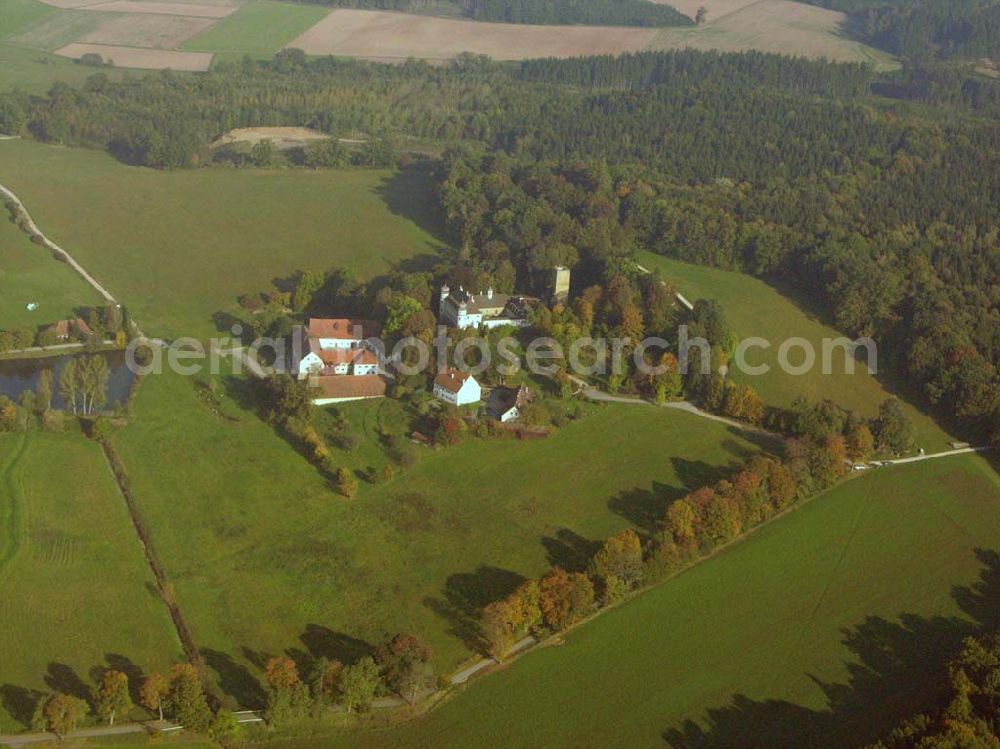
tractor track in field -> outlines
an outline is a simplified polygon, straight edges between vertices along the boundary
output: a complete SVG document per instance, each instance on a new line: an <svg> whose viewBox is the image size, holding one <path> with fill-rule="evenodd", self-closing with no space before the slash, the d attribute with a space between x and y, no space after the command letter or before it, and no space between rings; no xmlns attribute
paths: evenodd
<svg viewBox="0 0 1000 749"><path fill-rule="evenodd" d="M0 508L0 517L3 521L4 533L0 538L0 578L2 576L24 545L27 538L27 508L23 485L17 470L26 450L26 438L21 435L9 457L0 466L0 484L4 491L4 501Z"/></svg>

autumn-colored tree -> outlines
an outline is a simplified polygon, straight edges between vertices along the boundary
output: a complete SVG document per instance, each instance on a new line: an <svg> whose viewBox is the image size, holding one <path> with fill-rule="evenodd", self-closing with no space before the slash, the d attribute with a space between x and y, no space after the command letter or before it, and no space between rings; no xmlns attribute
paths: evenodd
<svg viewBox="0 0 1000 749"><path fill-rule="evenodd" d="M844 437L840 435L835 435L828 438L825 445L825 450L830 454L832 462L837 468L837 475L841 477L848 469L848 450L847 443Z"/></svg>
<svg viewBox="0 0 1000 749"><path fill-rule="evenodd" d="M489 654L497 660L501 660L514 644L513 630L507 600L503 600L490 603L484 607L480 622L480 631Z"/></svg>
<svg viewBox="0 0 1000 749"><path fill-rule="evenodd" d="M174 665L170 673L168 703L175 720L186 728L203 734L211 724L212 715L207 703L199 675L194 666L186 663Z"/></svg>
<svg viewBox="0 0 1000 749"><path fill-rule="evenodd" d="M80 718L85 714L87 706L84 701L76 697L61 693L56 693L47 698L42 709L44 720L48 728L62 738L74 730Z"/></svg>
<svg viewBox="0 0 1000 749"><path fill-rule="evenodd" d="M272 657L267 663L265 669L265 679L268 684L266 718L271 725L279 725L291 719L303 717L310 706L309 691L302 682L295 662L286 657Z"/></svg>
<svg viewBox="0 0 1000 749"><path fill-rule="evenodd" d="M300 683L300 678L296 664L293 660L283 657L273 657L268 660L265 669L265 679L269 687L274 690L290 689Z"/></svg>
<svg viewBox="0 0 1000 749"><path fill-rule="evenodd" d="M428 676L428 665L432 652L430 647L419 640L415 635L400 633L378 648L375 658L382 670L383 676L387 685L405 699L412 701Z"/></svg>
<svg viewBox="0 0 1000 749"><path fill-rule="evenodd" d="M857 422L851 427L847 437L848 454L853 460L862 461L868 458L875 451L875 441L869 426L864 422Z"/></svg>
<svg viewBox="0 0 1000 749"><path fill-rule="evenodd" d="M102 676L97 692L96 704L98 715L113 726L117 716L127 714L133 705L130 694L128 678L125 673L115 670L106 670Z"/></svg>
<svg viewBox="0 0 1000 749"><path fill-rule="evenodd" d="M445 415L440 420L434 436L435 443L447 446L452 446L458 444L464 431L464 422L455 416Z"/></svg>
<svg viewBox="0 0 1000 749"><path fill-rule="evenodd" d="M626 589L633 589L643 578L643 556L641 540L633 529L626 529L606 540L591 562L590 571L593 576L607 583L611 578L615 578L623 584Z"/></svg>
<svg viewBox="0 0 1000 749"><path fill-rule="evenodd" d="M540 607L545 625L556 631L564 629L590 612L594 604L594 588L589 578L581 573L568 573L557 566L539 581Z"/></svg>
<svg viewBox="0 0 1000 749"><path fill-rule="evenodd" d="M156 712L159 720L163 721L163 706L169 692L169 683L167 679L164 675L157 673L153 673L146 677L141 686L139 695L142 706L152 712Z"/></svg>
<svg viewBox="0 0 1000 749"><path fill-rule="evenodd" d="M667 511L666 516L665 530L681 548L686 547L695 542L696 534L695 525L697 521L697 515L691 502L686 499L682 499L671 504Z"/></svg>
<svg viewBox="0 0 1000 749"><path fill-rule="evenodd" d="M767 489L772 505L778 510L784 509L793 501L796 495L796 486L794 478L788 468L779 461L770 461L767 479Z"/></svg>

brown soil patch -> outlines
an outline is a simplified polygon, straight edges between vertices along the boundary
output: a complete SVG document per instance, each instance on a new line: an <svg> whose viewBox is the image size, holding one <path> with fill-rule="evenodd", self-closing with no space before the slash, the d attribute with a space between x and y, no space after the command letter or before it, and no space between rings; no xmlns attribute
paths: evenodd
<svg viewBox="0 0 1000 749"><path fill-rule="evenodd" d="M547 26L474 22L389 12L341 9L335 11L287 45L317 55L331 54L382 60L403 60L409 58L445 61L463 52L484 54L498 60L523 59L537 57L566 57L603 54L615 54L643 49L657 36L658 30L620 27Z"/></svg>
<svg viewBox="0 0 1000 749"><path fill-rule="evenodd" d="M255 128L243 128L235 129L225 134L213 143L213 147L238 143L256 144L264 140L271 140L277 148L284 149L302 146L310 141L328 139L329 135L320 131L302 127L259 127Z"/></svg>
<svg viewBox="0 0 1000 749"><path fill-rule="evenodd" d="M109 20L94 31L81 38L79 42L122 46L164 49L172 49L216 23L216 19L180 16L133 14Z"/></svg>
<svg viewBox="0 0 1000 749"><path fill-rule="evenodd" d="M86 9L90 11L187 16L218 19L229 15L237 9L233 6L176 2L141 2L137 0L117 0L110 2L104 2L94 5L88 5Z"/></svg>
<svg viewBox="0 0 1000 749"><path fill-rule="evenodd" d="M203 72L208 70L213 57L212 53L144 49L132 47L124 47L96 44L72 43L56 51L55 54L77 60L85 54L97 54L107 61L111 61L117 67L151 69L171 69L181 71Z"/></svg>

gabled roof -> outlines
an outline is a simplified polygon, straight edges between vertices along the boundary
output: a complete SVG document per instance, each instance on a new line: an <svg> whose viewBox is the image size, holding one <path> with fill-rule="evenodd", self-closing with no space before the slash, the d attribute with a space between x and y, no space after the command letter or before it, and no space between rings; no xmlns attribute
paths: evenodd
<svg viewBox="0 0 1000 749"><path fill-rule="evenodd" d="M435 386L439 386L451 393L457 394L469 379L474 379L471 374L465 373L456 369L447 369L436 376L434 382Z"/></svg>
<svg viewBox="0 0 1000 749"><path fill-rule="evenodd" d="M498 417L508 412L514 408L521 408L531 400L531 392L526 386L522 385L516 388L502 387L495 388L491 391L487 407L488 412L492 415Z"/></svg>
<svg viewBox="0 0 1000 749"><path fill-rule="evenodd" d="M308 321L307 332L309 337L325 339L360 341L378 334L378 324L373 321L356 319L335 319L313 318Z"/></svg>
<svg viewBox="0 0 1000 749"><path fill-rule="evenodd" d="M374 352L366 348L348 349L322 349L316 340L312 339L310 343L310 351L319 357L326 366L333 366L349 364L373 365L378 364L378 357Z"/></svg>
<svg viewBox="0 0 1000 749"><path fill-rule="evenodd" d="M384 396L386 392L386 383L382 378L376 375L365 375L361 376L347 375L334 375L313 377L309 379L309 385L320 390L319 398L363 398Z"/></svg>
<svg viewBox="0 0 1000 749"><path fill-rule="evenodd" d="M61 337L66 337L70 335L74 327L84 336L88 336L92 334L90 326L80 317L75 319L66 319L58 321L47 329L54 332Z"/></svg>

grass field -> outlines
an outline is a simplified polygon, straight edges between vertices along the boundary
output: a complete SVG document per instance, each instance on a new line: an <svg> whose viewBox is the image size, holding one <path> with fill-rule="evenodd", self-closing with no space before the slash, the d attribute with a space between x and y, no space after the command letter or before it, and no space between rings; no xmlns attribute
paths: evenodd
<svg viewBox="0 0 1000 749"><path fill-rule="evenodd" d="M190 335L205 338L216 333L215 314L236 312L239 294L267 289L273 279L286 277L300 269L325 270L339 266L368 277L396 264L438 251L439 245L424 227L433 227L431 192L420 174L365 171L243 170L195 170L164 172L125 166L101 152L45 146L30 141L0 141L0 181L19 195L43 231L65 247L118 298L130 308L147 333L172 337Z"/></svg>
<svg viewBox="0 0 1000 749"><path fill-rule="evenodd" d="M34 244L12 223L2 216L0 222L0 330L24 326L33 328L70 316L76 308L97 303L99 299L95 291L66 265L55 261L47 250ZM25 307L30 301L40 304L37 310L30 312Z"/></svg>
<svg viewBox="0 0 1000 749"><path fill-rule="evenodd" d="M122 500L99 447L78 434L0 435L0 620L4 621L0 649L0 732L18 730L30 717L33 705L28 690L81 692L83 685L93 685L92 669L116 664L126 670L164 668L182 654L165 608L159 598Z"/></svg>
<svg viewBox="0 0 1000 749"><path fill-rule="evenodd" d="M33 24L8 38L14 44L34 49L51 52L93 33L105 23L119 20L122 16L78 10L60 10L55 14L48 14L38 23Z"/></svg>
<svg viewBox="0 0 1000 749"><path fill-rule="evenodd" d="M828 59L841 62L867 62L882 70L898 69L899 65L889 54L850 39L843 28L845 16L838 12L788 0L763 0L747 3L725 0L720 3L704 2L709 11L707 21L696 28L662 28L648 48L656 50L690 47L705 50L715 49L725 52L737 52L753 49L772 53ZM689 12L692 4L684 2L685 12Z"/></svg>
<svg viewBox="0 0 1000 749"><path fill-rule="evenodd" d="M752 366L766 364L772 368L766 375L754 376L733 370L732 378L747 382L757 389L767 403L788 407L799 395L814 401L827 399L870 418L876 414L879 406L890 394L876 378L871 376L863 364L857 364L853 375L846 374L844 353L838 352L830 359L834 365L831 374L822 375L822 340L837 338L840 334L808 313L792 299L760 280L744 274L689 264L643 251L637 259L647 269L659 269L663 277L691 301L703 298L720 300L730 325L740 338L761 337L772 343L769 349L752 348L747 354L747 363ZM797 376L784 372L778 365L778 350L782 342L793 337L805 338L816 350L816 373ZM949 435L929 417L911 406L906 408L914 424L918 443L930 453L948 449ZM792 363L801 362L800 350L791 352Z"/></svg>
<svg viewBox="0 0 1000 749"><path fill-rule="evenodd" d="M279 2L272 0L256 0L242 6L234 13L199 35L187 41L181 48L194 51L206 51L230 54L270 55L278 51L286 44L323 18L329 12L328 8Z"/></svg>
<svg viewBox="0 0 1000 749"><path fill-rule="evenodd" d="M757 449L723 425L664 410L627 407L587 408L587 415L546 440L473 441L441 452L422 447L420 461L385 484L363 484L357 499L347 500L333 494L317 471L267 426L228 397L211 409L191 379L168 375L147 379L135 405L136 420L115 437L139 502L196 638L224 687L244 704L255 705L261 697L248 673L265 655L295 649L351 659L363 648L399 630L413 630L432 643L438 669L451 669L469 656L469 612L502 593L526 575L540 574L553 562L575 566L592 543L634 523L648 527L671 499L720 476L722 468ZM378 420L392 417L389 401L350 409L363 443L353 456L334 449L337 464L359 467L389 462L370 437ZM611 434L629 435L628 450L604 448L604 440Z"/></svg>
<svg viewBox="0 0 1000 749"><path fill-rule="evenodd" d="M564 645L529 654L502 672L479 680L428 716L392 731L358 734L336 746L393 748L416 747L646 747L671 745L678 749L747 749L764 746L844 749L874 738L897 719L925 706L932 674L973 622L996 621L1000 560L1000 479L980 457L961 457L878 471L831 491L714 558L569 634ZM317 749L331 745L329 740L276 743L282 749Z"/></svg>

